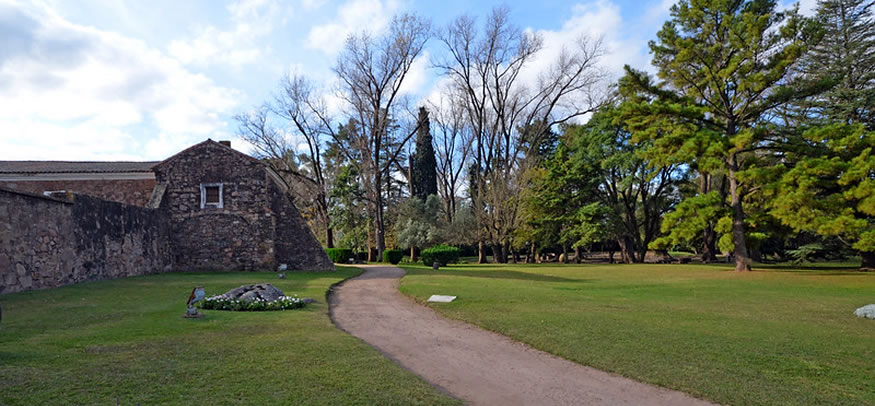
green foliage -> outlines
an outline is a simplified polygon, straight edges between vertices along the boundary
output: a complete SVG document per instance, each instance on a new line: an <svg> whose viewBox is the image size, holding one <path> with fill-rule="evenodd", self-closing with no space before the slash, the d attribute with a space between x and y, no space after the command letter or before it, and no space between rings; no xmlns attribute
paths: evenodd
<svg viewBox="0 0 875 406"><path fill-rule="evenodd" d="M697 240L710 221L716 219L720 222L731 224L729 209L724 204L723 198L718 191L689 197L680 202L673 211L664 216L661 229L665 235L654 240L649 247L653 249L666 249L678 245L693 245Z"/></svg>
<svg viewBox="0 0 875 406"><path fill-rule="evenodd" d="M409 199L401 204L396 222L397 242L402 248L422 247L441 242L443 238L440 221L444 217L439 214L442 204L440 198L435 195L429 195L425 201L415 197Z"/></svg>
<svg viewBox="0 0 875 406"><path fill-rule="evenodd" d="M368 227L369 225L365 197L360 185L359 174L354 165L345 165L339 169L333 182L330 194L333 204L330 210L332 225L338 236L337 245L357 250L363 250L367 248Z"/></svg>
<svg viewBox="0 0 875 406"><path fill-rule="evenodd" d="M422 200L426 200L429 195L438 195L437 184L437 175L436 168L437 164L430 129L430 123L428 110L423 107L419 107L418 128L416 138L416 149L412 159L411 197L416 197Z"/></svg>
<svg viewBox="0 0 875 406"><path fill-rule="evenodd" d="M804 263L808 263L815 262L816 260L825 258L826 254L824 246L819 243L811 243L800 246L796 249L788 250L787 254L793 263L798 265Z"/></svg>
<svg viewBox="0 0 875 406"><path fill-rule="evenodd" d="M401 250L388 249L383 251L383 262L390 263L394 265L400 263L400 262L404 255L404 252Z"/></svg>
<svg viewBox="0 0 875 406"><path fill-rule="evenodd" d="M327 254L332 261L332 262L341 264L346 263L351 259L355 259L353 250L345 248L329 248L325 250Z"/></svg>
<svg viewBox="0 0 875 406"><path fill-rule="evenodd" d="M702 174L724 173L729 181L728 200L720 203L732 207L731 235L738 270L748 269L749 259L746 244L746 213L742 203L745 196L758 187L753 181L755 177L746 173L771 162L761 157L767 151L779 149L766 116L811 93L812 89L792 87L788 79L794 66L808 47L802 27L803 20L794 10L778 11L774 1L766 0L727 1L723 0L682 0L671 8L671 17L649 45L661 84L654 84L648 76L629 68L619 87L628 100L622 108L623 120L637 140L653 142L648 157L657 165L684 163ZM685 222L687 217L677 216L675 223ZM691 227L683 227L687 237ZM695 217L691 217L699 225L703 224ZM656 244L664 246L665 240Z"/></svg>
<svg viewBox="0 0 875 406"><path fill-rule="evenodd" d="M798 157L793 167L788 169L774 187L775 196L771 204L771 214L796 231L807 231L824 236L836 236L861 252L875 252L875 132L865 130L863 125L833 124L807 131L804 136L809 142L817 147L817 154Z"/></svg>
<svg viewBox="0 0 875 406"><path fill-rule="evenodd" d="M431 266L434 262L438 262L442 266L458 262L461 251L459 248L446 245L440 245L424 249L421 253L421 258L424 265Z"/></svg>
<svg viewBox="0 0 875 406"><path fill-rule="evenodd" d="M803 80L826 87L824 92L799 102L799 108L808 124L823 125L831 122L860 123L875 132L875 78L875 21L872 14L873 1L869 0L820 0L810 28L817 42L803 58L799 69L803 74Z"/></svg>

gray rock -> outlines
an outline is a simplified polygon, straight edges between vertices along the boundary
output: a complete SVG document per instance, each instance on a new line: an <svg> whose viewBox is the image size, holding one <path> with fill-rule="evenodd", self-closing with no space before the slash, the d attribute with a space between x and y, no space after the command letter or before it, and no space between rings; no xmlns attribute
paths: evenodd
<svg viewBox="0 0 875 406"><path fill-rule="evenodd" d="M279 289L268 283L263 284L245 285L231 290L220 296L229 299L233 299L245 301L254 301L259 299L267 301L273 301L278 299L285 294Z"/></svg>
<svg viewBox="0 0 875 406"><path fill-rule="evenodd" d="M875 319L875 304L870 304L859 308L855 312L855 316L859 317L871 319Z"/></svg>

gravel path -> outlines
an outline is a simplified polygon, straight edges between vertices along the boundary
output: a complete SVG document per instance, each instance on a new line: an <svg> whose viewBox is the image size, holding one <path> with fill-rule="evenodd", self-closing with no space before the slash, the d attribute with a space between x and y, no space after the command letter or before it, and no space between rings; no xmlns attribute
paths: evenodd
<svg viewBox="0 0 875 406"><path fill-rule="evenodd" d="M405 271L393 266L363 266L365 272L335 288L330 300L332 318L340 328L372 345L389 358L451 395L473 405L711 405L683 393L652 386L570 362L466 323L446 319L427 307L419 305L399 292L399 282Z"/></svg>

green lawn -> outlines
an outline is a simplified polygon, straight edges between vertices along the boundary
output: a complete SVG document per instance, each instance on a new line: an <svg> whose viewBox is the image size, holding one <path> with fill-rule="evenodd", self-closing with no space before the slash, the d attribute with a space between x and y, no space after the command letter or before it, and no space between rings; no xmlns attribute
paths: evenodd
<svg viewBox="0 0 875 406"><path fill-rule="evenodd" d="M875 405L875 321L854 317L855 308L875 301L875 273L860 273L841 269L801 270L777 269L739 274L724 266L680 265L543 265L468 265L431 270L420 266L406 267L410 274L402 280L401 291L422 302L431 294L458 295L458 300L449 304L431 304L439 313L493 330L570 360L729 405L813 405L818 404Z"/></svg>
<svg viewBox="0 0 875 406"><path fill-rule="evenodd" d="M0 325L0 405L76 404L281 404L457 404L417 377L392 363L366 344L332 326L324 296L330 285L360 272L354 269L342 269L334 273L287 273L288 279L278 280L275 273L250 273L168 274L89 283L50 290L2 295L3 319ZM269 281L287 293L319 300L303 310L268 312L238 312L206 311L205 319L181 319L191 287L204 285L208 294L217 294L239 285Z"/></svg>

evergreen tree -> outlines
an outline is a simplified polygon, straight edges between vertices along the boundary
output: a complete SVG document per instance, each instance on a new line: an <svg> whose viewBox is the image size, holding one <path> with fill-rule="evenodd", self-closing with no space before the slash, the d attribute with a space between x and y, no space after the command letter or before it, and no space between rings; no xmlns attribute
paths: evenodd
<svg viewBox="0 0 875 406"><path fill-rule="evenodd" d="M779 181L774 183L777 194L771 203L771 214L796 231L809 231L825 237L836 237L861 253L863 269L875 269L875 132L866 130L862 124L851 125L835 123L830 125L810 130L805 133L805 138L812 143L819 146L817 152L794 159L794 166L786 171Z"/></svg>
<svg viewBox="0 0 875 406"><path fill-rule="evenodd" d="M432 136L430 130L430 123L427 109L422 106L419 110L417 135L416 142L416 149L412 161L413 163L411 185L411 196L426 201L429 195L437 195L437 178L435 153L432 141Z"/></svg>
<svg viewBox="0 0 875 406"><path fill-rule="evenodd" d="M813 26L820 31L819 40L803 58L800 70L805 80L829 87L829 89L818 96L807 99L801 104L805 115L814 123L842 122L848 124L862 123L869 130L875 130L875 22L872 15L873 2L869 0L821 0L818 4Z"/></svg>
<svg viewBox="0 0 875 406"><path fill-rule="evenodd" d="M678 160L710 172L725 171L729 184L729 207L732 213L731 230L736 271L750 270L750 260L746 238L746 218L743 203L745 195L753 189L748 181L748 170L757 166L758 151L768 147L771 133L760 126L766 114L805 95L787 86L790 70L804 52L806 45L802 35L801 18L793 11L777 12L775 0L682 0L671 8L671 18L657 34L658 40L650 43L654 64L663 83L654 87L642 73L628 69L624 82L626 94L639 92L649 94L646 98L638 98L627 104L625 122L639 140L652 139L656 153L664 161ZM694 152L687 148L692 139Z"/></svg>

